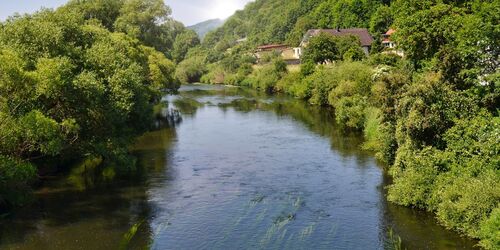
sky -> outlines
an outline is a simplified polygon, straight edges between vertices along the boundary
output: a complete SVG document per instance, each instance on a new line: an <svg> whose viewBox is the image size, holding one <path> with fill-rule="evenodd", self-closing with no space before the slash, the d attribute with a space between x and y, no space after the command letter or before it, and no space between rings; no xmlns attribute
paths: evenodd
<svg viewBox="0 0 500 250"><path fill-rule="evenodd" d="M166 4L172 7L174 19L180 21L189 26L210 19L219 18L224 19L232 15L237 9L243 9L246 4L253 0L165 0ZM17 12L20 13L31 13L36 11L43 7L51 8L55 8L60 6L67 2L67 0L0 0L0 20L4 20L9 16Z"/></svg>

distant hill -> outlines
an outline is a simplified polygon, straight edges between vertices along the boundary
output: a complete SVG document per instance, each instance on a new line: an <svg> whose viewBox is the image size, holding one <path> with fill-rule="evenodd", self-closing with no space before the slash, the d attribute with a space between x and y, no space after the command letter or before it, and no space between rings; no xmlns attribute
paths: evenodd
<svg viewBox="0 0 500 250"><path fill-rule="evenodd" d="M212 19L190 26L187 27L187 28L195 31L202 40L207 33L220 27L224 24L224 20L218 19Z"/></svg>

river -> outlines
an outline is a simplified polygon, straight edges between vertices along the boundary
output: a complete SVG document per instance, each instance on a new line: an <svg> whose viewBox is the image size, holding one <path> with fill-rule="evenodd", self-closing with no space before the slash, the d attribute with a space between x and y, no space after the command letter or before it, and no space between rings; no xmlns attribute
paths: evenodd
<svg viewBox="0 0 500 250"><path fill-rule="evenodd" d="M0 249L147 249L389 249L397 245L400 237L402 249L471 249L477 243L445 229L428 213L391 204L386 201L384 188L390 180L370 152L361 150L362 136L342 132L335 124L331 111L283 96L268 96L249 90L222 86L188 85L182 87L179 95L164 97L169 106L165 110L179 110L182 119L142 136L131 149L137 157L138 170L133 178L113 178L113 173L87 174L89 167L98 163L87 161L75 167L71 172L46 180L36 194L36 201L30 206L0 220Z"/></svg>

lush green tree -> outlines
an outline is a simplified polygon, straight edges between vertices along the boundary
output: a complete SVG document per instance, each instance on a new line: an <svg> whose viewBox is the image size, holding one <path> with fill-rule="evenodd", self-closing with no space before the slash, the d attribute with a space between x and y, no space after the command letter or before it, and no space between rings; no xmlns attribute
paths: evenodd
<svg viewBox="0 0 500 250"><path fill-rule="evenodd" d="M349 36L345 36L335 37L339 53L339 57L344 60L351 61L359 61L367 57L361 47L361 44L358 37L351 35L347 35Z"/></svg>
<svg viewBox="0 0 500 250"><path fill-rule="evenodd" d="M78 12L83 14L85 19L96 19L101 21L102 25L109 30L113 30L115 21L120 15L120 11L124 3L124 0L71 0L62 8L76 9Z"/></svg>
<svg viewBox="0 0 500 250"><path fill-rule="evenodd" d="M202 76L206 72L205 57L196 56L194 57L190 57L179 64L176 69L175 75L178 80L182 83L188 83L199 82Z"/></svg>
<svg viewBox="0 0 500 250"><path fill-rule="evenodd" d="M164 54L144 45L140 40L122 33L114 33L105 27L103 22L91 16L99 11L87 6L98 3L106 5L109 1L98 2L74 1L67 6L54 11L44 10L32 15L15 16L0 24L0 207L9 206L19 203L24 195L14 190L24 189L35 175L34 161L54 157L63 159L68 152L75 157L86 155L99 155L108 160L117 160L122 163L132 163L126 149L131 138L151 127L153 119L153 103L161 98L162 90L175 91L178 86L174 78L174 65ZM80 13L74 9L78 8L88 8ZM131 167L130 164L116 164L116 166Z"/></svg>
<svg viewBox="0 0 500 250"><path fill-rule="evenodd" d="M487 112L480 112L473 118L460 120L457 124L445 133L444 138L448 146L443 150L439 150L433 147L428 147L421 150L415 149L407 143L398 150L398 157L394 166L391 170L394 177L394 182L389 189L389 199L400 204L415 206L436 212L438 219L447 227L459 230L474 237L480 237L482 232L489 232L491 226L498 222L490 221L496 216L493 212L498 206L500 199L499 193L500 187L500 175L498 171L498 165L500 161L498 154L498 139L495 135L500 129L499 117L492 118ZM484 242L484 246L490 247L495 245L494 234L488 233L484 237L489 240Z"/></svg>
<svg viewBox="0 0 500 250"><path fill-rule="evenodd" d="M165 53L172 47L175 37L172 37L172 33L177 31L176 22L170 18L171 10L162 0L125 0L123 5L120 10L120 14L116 20L114 26L116 30L127 34L144 42L145 44Z"/></svg>
<svg viewBox="0 0 500 250"><path fill-rule="evenodd" d="M371 17L370 22L370 32L374 34L385 34L393 23L393 17L390 6L384 5L380 5Z"/></svg>
<svg viewBox="0 0 500 250"><path fill-rule="evenodd" d="M325 32L318 35L310 39L304 52L303 61L309 61L317 63L333 62L337 60L358 61L364 59L366 56L361 48L359 38L352 36L339 36L341 37L334 36Z"/></svg>
<svg viewBox="0 0 500 250"><path fill-rule="evenodd" d="M185 57L189 49L194 47L200 44L200 41L197 34L194 31L186 29L185 31L177 36L173 45L172 55L173 59L177 62L181 62Z"/></svg>
<svg viewBox="0 0 500 250"><path fill-rule="evenodd" d="M310 39L304 52L303 59L305 61L311 61L315 63L324 63L328 61L333 61L341 59L339 49L337 46L337 41L334 36L326 33L320 33L319 35L314 37Z"/></svg>

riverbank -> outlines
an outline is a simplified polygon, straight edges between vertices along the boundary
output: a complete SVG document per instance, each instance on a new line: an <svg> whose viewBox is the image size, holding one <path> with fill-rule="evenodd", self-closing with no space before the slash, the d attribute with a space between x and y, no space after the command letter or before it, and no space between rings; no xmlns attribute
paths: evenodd
<svg viewBox="0 0 500 250"><path fill-rule="evenodd" d="M361 131L366 139L363 148L374 151L377 158L389 166L388 170L395 182L388 186L388 199L397 204L414 207L434 213L440 222L448 228L466 234L470 237L483 239L483 247L494 248L498 241L494 232L499 219L500 177L497 167L500 160L499 142L497 135L500 131L500 122L497 111L488 101L490 91L483 86L476 86L464 91L450 85L441 73L429 71L421 72L413 70L408 61L399 59L395 56L377 55L362 62L340 62L327 66L303 65L301 71L287 71L278 59L272 63L262 66L240 81L233 84L271 93L285 93L315 105L332 107L338 124L346 131Z"/></svg>
<svg viewBox="0 0 500 250"><path fill-rule="evenodd" d="M0 222L1 249L38 249L43 246L56 244L62 248L74 248L76 241L81 248L102 249L116 249L131 227L142 221L129 245L131 249L168 249L301 248L329 249L343 248L384 249L390 246L389 228L402 238L402 248L417 249L428 247L439 249L473 249L476 243L444 229L430 214L388 203L385 198L383 188L389 180L371 153L360 149L363 139L358 133L346 133L336 125L335 118L328 108L318 107L284 95L270 95L249 89L207 85L181 87L179 95L166 97L170 108L180 110L182 121L146 134L139 138L131 150L136 157L138 174L127 178L116 178L112 181L105 181L97 174L65 176L47 183L43 190L37 193L37 202Z"/></svg>
<svg viewBox="0 0 500 250"><path fill-rule="evenodd" d="M152 20L164 19L171 23L169 7L162 2L146 2L141 6L129 1L116 1L112 4L72 1L57 9L43 9L32 14L14 16L0 23L0 211L14 209L29 202L31 187L47 169L58 171L76 161L87 158L100 157L117 171L127 172L134 168L134 161L128 154L127 147L131 140L154 126L153 107L165 92L175 92L179 86L174 76L175 64L166 55L173 48L172 42L148 40L152 33L173 39L186 30L181 24L175 31L162 27ZM130 13L140 12L144 7L152 11L141 21L125 18ZM147 31L136 28L142 25L149 27Z"/></svg>

